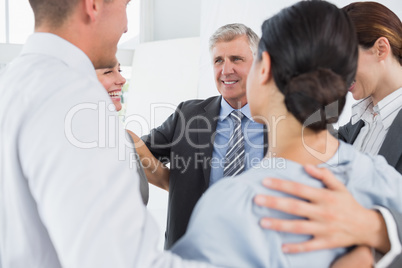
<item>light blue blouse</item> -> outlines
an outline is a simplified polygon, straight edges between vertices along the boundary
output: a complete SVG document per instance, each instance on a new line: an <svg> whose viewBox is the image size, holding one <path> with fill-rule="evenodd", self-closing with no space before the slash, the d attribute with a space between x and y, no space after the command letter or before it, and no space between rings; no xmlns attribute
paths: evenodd
<svg viewBox="0 0 402 268"><path fill-rule="evenodd" d="M346 248L341 248L296 254L284 254L281 249L282 243L294 243L309 240L311 236L277 232L260 228L258 222L263 217L270 217L288 219L294 219L298 217L277 211L260 207L254 204L253 199L256 194L282 196L286 194L273 191L264 187L261 182L265 177L275 177L299 182L315 187L322 187L321 183L308 175L300 164L280 158L263 159L259 166L252 169L235 178L224 178L208 190L200 200L193 212L186 234L172 248L173 252L187 259L208 261L214 264L231 267L329 267L332 261L338 256L346 252ZM398 210L402 213L402 177L395 169L388 165L385 159L381 156L370 156L356 151L351 145L341 142L336 155L325 164L321 165L331 170L345 185L359 203L368 209L376 205Z"/></svg>

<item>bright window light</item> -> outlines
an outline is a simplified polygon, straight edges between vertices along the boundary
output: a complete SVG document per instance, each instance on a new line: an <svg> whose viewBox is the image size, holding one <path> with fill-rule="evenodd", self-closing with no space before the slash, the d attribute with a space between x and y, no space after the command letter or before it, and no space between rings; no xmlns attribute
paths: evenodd
<svg viewBox="0 0 402 268"><path fill-rule="evenodd" d="M136 1L132 1L128 4L127 9L128 27L128 31L122 35L121 39L120 39L118 47L122 49L135 49L135 47L139 44L140 24L140 2L141 1L137 0Z"/></svg>
<svg viewBox="0 0 402 268"><path fill-rule="evenodd" d="M9 43L19 44L23 44L26 40L29 35L33 33L34 29L34 20L33 13L28 1L24 0L8 0L9 10L9 17L8 15L9 21Z"/></svg>
<svg viewBox="0 0 402 268"><path fill-rule="evenodd" d="M6 41L6 7L5 9L6 4L5 0L0 0L0 43L5 43Z"/></svg>
<svg viewBox="0 0 402 268"><path fill-rule="evenodd" d="M24 44L30 34L32 34L34 30L34 18L32 10L27 0L0 0L0 43ZM139 44L140 18L140 0L131 1L127 7L128 25L128 32L123 35L118 46L122 49L134 49ZM7 42L7 24L8 26L9 39ZM8 10L6 4L8 2Z"/></svg>

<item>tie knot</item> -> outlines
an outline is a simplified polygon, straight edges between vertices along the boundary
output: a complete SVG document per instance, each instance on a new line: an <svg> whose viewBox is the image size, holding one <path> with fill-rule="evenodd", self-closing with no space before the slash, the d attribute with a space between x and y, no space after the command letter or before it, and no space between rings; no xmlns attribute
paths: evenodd
<svg viewBox="0 0 402 268"><path fill-rule="evenodd" d="M240 123L242 118L243 118L244 115L243 114L240 110L233 110L230 115L232 119L234 122L238 122Z"/></svg>

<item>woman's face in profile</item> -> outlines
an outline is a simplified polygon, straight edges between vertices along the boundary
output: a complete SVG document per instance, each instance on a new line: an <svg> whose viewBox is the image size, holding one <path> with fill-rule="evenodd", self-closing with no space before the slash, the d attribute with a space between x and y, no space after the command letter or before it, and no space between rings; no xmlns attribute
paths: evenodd
<svg viewBox="0 0 402 268"><path fill-rule="evenodd" d="M247 78L247 98L250 109L251 114L254 120L259 123L264 124L264 120L258 120L263 117L264 111L264 107L267 105L265 101L266 101L262 94L262 90L261 85L257 82L259 82L259 71L261 67L262 62L258 58L256 55L250 70L249 74Z"/></svg>
<svg viewBox="0 0 402 268"><path fill-rule="evenodd" d="M120 111L122 107L121 101L122 89L123 85L125 84L126 80L121 74L120 64L117 64L116 66L112 68L98 69L96 70L97 76L99 80L106 90L111 98L112 101L115 106L116 110L116 111Z"/></svg>
<svg viewBox="0 0 402 268"><path fill-rule="evenodd" d="M377 63L376 54L373 48L365 49L359 46L359 51L358 64L356 76L354 82L348 90L353 94L353 98L357 100L363 99L374 94L375 94L375 89L378 83L379 77L379 71L377 68L378 64Z"/></svg>

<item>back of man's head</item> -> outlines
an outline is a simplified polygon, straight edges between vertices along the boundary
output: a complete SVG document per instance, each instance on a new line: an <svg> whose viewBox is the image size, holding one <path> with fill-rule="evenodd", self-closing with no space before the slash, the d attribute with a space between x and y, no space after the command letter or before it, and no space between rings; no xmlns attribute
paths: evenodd
<svg viewBox="0 0 402 268"><path fill-rule="evenodd" d="M246 36L248 40L249 45L253 55L256 53L259 41L259 37L252 29L248 27L243 24L237 23L232 23L234 24L229 24L222 26L216 30L214 34L210 37L209 42L209 46L210 52L215 47L216 43L221 42L229 42L241 36Z"/></svg>
<svg viewBox="0 0 402 268"><path fill-rule="evenodd" d="M35 18L35 28L42 26L45 23L54 28L57 28L61 26L71 14L74 10L74 9L81 0L29 0L31 6L33 10Z"/></svg>

